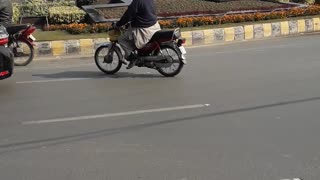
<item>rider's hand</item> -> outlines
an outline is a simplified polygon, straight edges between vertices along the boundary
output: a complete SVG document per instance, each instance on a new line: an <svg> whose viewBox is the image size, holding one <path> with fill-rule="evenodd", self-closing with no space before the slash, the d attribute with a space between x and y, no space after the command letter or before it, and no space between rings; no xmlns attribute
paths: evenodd
<svg viewBox="0 0 320 180"><path fill-rule="evenodd" d="M119 28L116 23L112 23L112 28L116 30L119 29Z"/></svg>

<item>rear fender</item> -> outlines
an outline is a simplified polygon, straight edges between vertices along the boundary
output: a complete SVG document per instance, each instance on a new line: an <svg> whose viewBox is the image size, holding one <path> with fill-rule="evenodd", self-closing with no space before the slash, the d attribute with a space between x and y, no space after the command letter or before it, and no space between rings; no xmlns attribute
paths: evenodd
<svg viewBox="0 0 320 180"><path fill-rule="evenodd" d="M29 42L32 46L36 46L36 43L35 45L34 41L31 40L25 36L20 36L19 39L20 41Z"/></svg>
<svg viewBox="0 0 320 180"><path fill-rule="evenodd" d="M171 41L173 42L169 42L161 43L160 47L161 46L167 46L171 47L177 51L175 52L178 52L179 59L185 64L187 64L187 62L183 56L179 48L176 43L177 42Z"/></svg>

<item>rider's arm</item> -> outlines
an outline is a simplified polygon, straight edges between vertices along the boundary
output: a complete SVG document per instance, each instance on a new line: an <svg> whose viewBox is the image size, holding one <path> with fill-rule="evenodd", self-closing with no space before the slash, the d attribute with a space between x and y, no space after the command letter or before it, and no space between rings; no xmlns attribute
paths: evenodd
<svg viewBox="0 0 320 180"><path fill-rule="evenodd" d="M138 11L139 1L140 0L133 0L132 3L131 3L126 11L119 21L118 21L116 25L118 26L116 27L120 27L124 25L133 19L136 15Z"/></svg>
<svg viewBox="0 0 320 180"><path fill-rule="evenodd" d="M0 0L0 24L1 24L5 26L7 26L11 24L12 22L12 5L10 0Z"/></svg>

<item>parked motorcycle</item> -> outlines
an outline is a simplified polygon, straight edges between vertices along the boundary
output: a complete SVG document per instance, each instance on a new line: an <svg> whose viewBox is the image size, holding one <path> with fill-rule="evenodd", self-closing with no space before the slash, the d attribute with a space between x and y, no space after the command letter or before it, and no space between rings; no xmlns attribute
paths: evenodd
<svg viewBox="0 0 320 180"><path fill-rule="evenodd" d="M9 41L9 35L7 32L5 27L1 25L0 26L0 80L6 79L12 76L13 72L13 54L9 48L7 48L7 44Z"/></svg>
<svg viewBox="0 0 320 180"><path fill-rule="evenodd" d="M135 51L135 56L137 57L135 65L139 67L145 67L157 70L162 75L167 77L171 77L175 76L180 73L183 67L186 63L186 56L185 58L186 51L183 45L187 41L181 37L181 33L179 28L178 28L174 30L161 30L156 32L148 44L143 48ZM103 72L107 74L114 74L118 72L121 68L123 64L127 64L127 62L124 58L118 43L118 39L121 34L125 32L125 28L120 29L113 29L109 31L110 43L105 43L99 46L95 52L95 62L98 68Z"/></svg>
<svg viewBox="0 0 320 180"><path fill-rule="evenodd" d="M8 45L9 47L12 51L14 55L14 65L19 66L25 66L27 65L33 60L34 56L34 49L35 43L34 45L35 38L32 34L36 29L36 27L32 25L26 24L22 24L20 25L15 25L7 27L7 30L9 34L9 40Z"/></svg>

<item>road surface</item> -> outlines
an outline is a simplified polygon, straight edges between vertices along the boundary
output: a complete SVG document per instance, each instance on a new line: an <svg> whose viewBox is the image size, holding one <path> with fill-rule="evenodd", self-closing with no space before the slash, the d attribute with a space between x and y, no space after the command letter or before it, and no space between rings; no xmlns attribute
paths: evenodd
<svg viewBox="0 0 320 180"><path fill-rule="evenodd" d="M107 76L100 72L90 58L33 62L30 66L17 68L13 77L0 83L0 179L15 180L176 180L276 180L300 178L307 180L320 180L320 174L320 57L320 35L305 36L238 43L219 46L188 48L188 64L176 78L164 78L155 71L143 68L123 69L117 75Z"/></svg>

